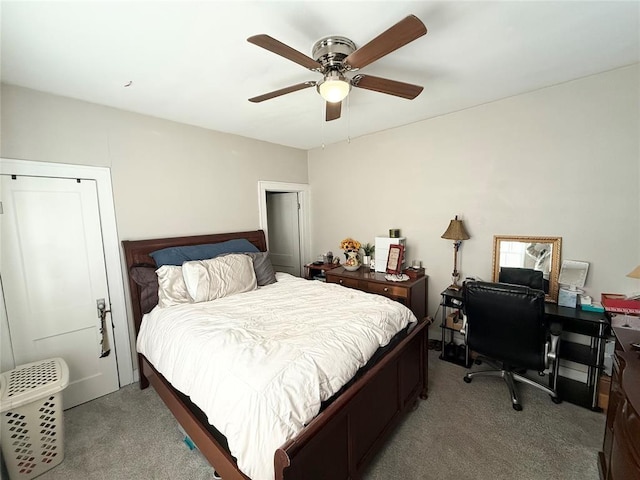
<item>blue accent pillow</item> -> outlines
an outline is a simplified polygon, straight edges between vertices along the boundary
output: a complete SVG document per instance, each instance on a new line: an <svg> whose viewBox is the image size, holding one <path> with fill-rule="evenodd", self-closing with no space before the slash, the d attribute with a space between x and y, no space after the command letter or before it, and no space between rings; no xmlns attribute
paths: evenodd
<svg viewBox="0 0 640 480"><path fill-rule="evenodd" d="M166 265L180 266L187 261L211 259L223 254L232 253L259 252L258 248L246 239L235 239L213 244L205 244L189 246L171 247L151 252L150 255L155 261L158 267Z"/></svg>

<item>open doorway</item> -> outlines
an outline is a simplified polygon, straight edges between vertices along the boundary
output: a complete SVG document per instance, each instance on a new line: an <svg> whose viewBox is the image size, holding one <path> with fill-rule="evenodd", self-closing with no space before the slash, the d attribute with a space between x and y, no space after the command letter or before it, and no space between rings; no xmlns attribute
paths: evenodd
<svg viewBox="0 0 640 480"><path fill-rule="evenodd" d="M309 186L304 184L259 181L259 198L260 226L265 232L271 260L275 270L288 273L297 276L302 276L304 271L304 264L310 261L310 242L308 221L309 201Z"/></svg>

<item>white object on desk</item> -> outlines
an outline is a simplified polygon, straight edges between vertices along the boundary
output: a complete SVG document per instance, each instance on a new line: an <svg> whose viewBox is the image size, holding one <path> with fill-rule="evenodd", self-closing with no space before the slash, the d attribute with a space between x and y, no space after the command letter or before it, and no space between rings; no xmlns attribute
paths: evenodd
<svg viewBox="0 0 640 480"><path fill-rule="evenodd" d="M558 283L562 285L579 288L584 287L588 270L589 264L588 262L569 260L563 260L562 263Z"/></svg>
<svg viewBox="0 0 640 480"><path fill-rule="evenodd" d="M577 300L579 292L578 290L571 290L563 288L560 288L559 291L558 301L558 305L561 306L573 308L576 308L577 304Z"/></svg>
<svg viewBox="0 0 640 480"><path fill-rule="evenodd" d="M409 280L409 276L405 274L385 274L385 279L389 281L399 282Z"/></svg>
<svg viewBox="0 0 640 480"><path fill-rule="evenodd" d="M389 254L389 245L402 245L406 247L406 238L404 237L395 238L387 237L375 237L375 272L386 272L388 254ZM404 253L406 257L406 249ZM403 258L403 265L405 261Z"/></svg>

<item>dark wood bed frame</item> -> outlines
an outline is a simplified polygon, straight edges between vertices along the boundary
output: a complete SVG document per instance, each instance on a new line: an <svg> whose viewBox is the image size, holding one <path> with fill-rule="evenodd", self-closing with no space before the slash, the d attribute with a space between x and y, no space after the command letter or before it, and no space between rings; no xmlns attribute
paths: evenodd
<svg viewBox="0 0 640 480"><path fill-rule="evenodd" d="M307 425L304 429L274 452L275 480L360 479L366 466L404 415L418 405L418 398L427 398L427 337L428 323L423 319L419 319L418 325ZM249 479L238 468L234 459L190 408L183 398L143 355L138 354L141 389L151 384L204 456L224 480ZM149 253L166 247L220 242L245 237L262 251L266 251L266 242L263 230L254 231L122 242L125 254L127 269L136 264L155 264ZM139 331L142 318L139 287L129 275L129 283L136 336Z"/></svg>

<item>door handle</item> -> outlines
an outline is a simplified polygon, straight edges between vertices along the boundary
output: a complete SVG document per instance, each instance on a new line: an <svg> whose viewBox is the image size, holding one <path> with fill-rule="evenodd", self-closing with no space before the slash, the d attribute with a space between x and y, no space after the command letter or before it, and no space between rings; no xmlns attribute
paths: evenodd
<svg viewBox="0 0 640 480"><path fill-rule="evenodd" d="M99 331L101 336L100 343L100 353L99 358L104 358L110 354L110 349L108 335L106 335L106 315L112 311L106 309L106 302L104 298L101 298L96 301L97 304L98 316L100 320L100 324Z"/></svg>

